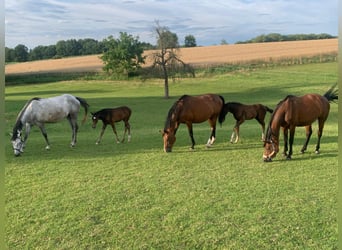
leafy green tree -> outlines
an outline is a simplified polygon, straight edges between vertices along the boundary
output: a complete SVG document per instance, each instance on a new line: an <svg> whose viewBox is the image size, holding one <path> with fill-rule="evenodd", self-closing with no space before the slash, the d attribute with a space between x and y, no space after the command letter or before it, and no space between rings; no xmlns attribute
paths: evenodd
<svg viewBox="0 0 342 250"><path fill-rule="evenodd" d="M110 36L103 41L105 49L105 51L101 57L104 63L104 71L111 74L122 75L128 76L135 73L140 67L141 69L141 64L145 63L145 58L143 55L144 50L141 42L139 42L138 37L134 37L130 35L125 32L120 32L120 38L116 39Z"/></svg>
<svg viewBox="0 0 342 250"><path fill-rule="evenodd" d="M184 46L187 47L195 47L197 46L195 37L192 35L188 35L186 36L185 37L184 42Z"/></svg>
<svg viewBox="0 0 342 250"><path fill-rule="evenodd" d="M78 40L79 46L80 44L80 49L79 54L82 55L88 55L101 53L102 51L97 40L88 38L86 39L82 39Z"/></svg>
<svg viewBox="0 0 342 250"><path fill-rule="evenodd" d="M5 48L5 62L14 62L15 60L15 54L14 49L6 47Z"/></svg>
<svg viewBox="0 0 342 250"><path fill-rule="evenodd" d="M19 62L23 62L28 61L28 58L29 54L28 49L25 45L21 44L17 45L14 49L14 61Z"/></svg>

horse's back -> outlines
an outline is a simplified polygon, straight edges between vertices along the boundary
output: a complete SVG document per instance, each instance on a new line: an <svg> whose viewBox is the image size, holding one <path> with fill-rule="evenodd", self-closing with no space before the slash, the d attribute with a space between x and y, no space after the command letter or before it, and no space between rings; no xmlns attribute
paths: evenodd
<svg viewBox="0 0 342 250"><path fill-rule="evenodd" d="M105 122L112 123L110 122L115 122L123 120L127 120L130 118L132 111L129 107L125 106L119 106L121 107L109 108L105 108L98 111L94 114L100 119Z"/></svg>
<svg viewBox="0 0 342 250"><path fill-rule="evenodd" d="M309 125L318 119L325 120L327 119L329 113L330 107L329 101L321 95L317 94L308 94L299 97L295 96L289 96L289 97L284 104L286 112L286 120L290 121L298 126L305 126Z"/></svg>
<svg viewBox="0 0 342 250"><path fill-rule="evenodd" d="M204 94L206 95L194 96L185 96L182 101L182 110L180 111L179 118L180 122L190 121L194 123L200 123L212 118L216 119L220 112L224 103L224 102L219 95L211 94Z"/></svg>

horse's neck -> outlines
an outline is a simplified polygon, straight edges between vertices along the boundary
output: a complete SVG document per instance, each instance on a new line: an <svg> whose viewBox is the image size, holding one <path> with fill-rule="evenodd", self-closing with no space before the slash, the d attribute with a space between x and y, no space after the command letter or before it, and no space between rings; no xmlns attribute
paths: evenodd
<svg viewBox="0 0 342 250"><path fill-rule="evenodd" d="M171 132L175 132L173 133L175 134L178 128L179 124L177 119L176 119L174 114L173 114L169 121L169 124L167 129Z"/></svg>
<svg viewBox="0 0 342 250"><path fill-rule="evenodd" d="M279 142L279 137L281 124L283 123L284 117L284 112L279 110L273 115L272 119L272 123L271 121L270 127L272 132L271 136L273 141L275 141Z"/></svg>
<svg viewBox="0 0 342 250"><path fill-rule="evenodd" d="M170 131L174 131L175 134L177 130L179 125L179 114L181 111L181 106L179 102L172 108L172 113L171 111L168 115L166 127L164 128Z"/></svg>

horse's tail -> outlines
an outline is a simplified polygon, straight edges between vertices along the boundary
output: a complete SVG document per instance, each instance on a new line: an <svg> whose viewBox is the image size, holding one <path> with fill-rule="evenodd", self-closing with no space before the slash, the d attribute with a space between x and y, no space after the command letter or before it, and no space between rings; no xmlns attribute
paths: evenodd
<svg viewBox="0 0 342 250"><path fill-rule="evenodd" d="M335 89L335 88L337 84L336 82L323 96L330 102L335 102L335 100L338 100L338 89Z"/></svg>
<svg viewBox="0 0 342 250"><path fill-rule="evenodd" d="M222 126L222 122L223 123L228 112L228 108L227 110L226 106L224 98L225 97L219 96L220 97L222 101L222 105L218 120L221 126Z"/></svg>
<svg viewBox="0 0 342 250"><path fill-rule="evenodd" d="M84 124L86 120L88 112L89 105L85 99L78 97L75 98L80 102L81 106L85 109L85 113L84 117L82 121L82 124Z"/></svg>
<svg viewBox="0 0 342 250"><path fill-rule="evenodd" d="M273 109L270 108L266 106L264 106L267 112L272 113L273 113Z"/></svg>

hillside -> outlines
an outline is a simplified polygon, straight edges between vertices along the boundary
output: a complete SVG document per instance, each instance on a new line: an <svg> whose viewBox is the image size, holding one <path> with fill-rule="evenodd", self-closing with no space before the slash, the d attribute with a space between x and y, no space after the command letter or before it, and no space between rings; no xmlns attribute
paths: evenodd
<svg viewBox="0 0 342 250"><path fill-rule="evenodd" d="M205 65L229 63L236 63L257 60L263 60L267 61L271 59L274 60L285 58L292 58L306 56L311 56L332 53L337 53L338 49L338 39L327 39L325 40L316 40L298 41L284 42L262 43L240 44L186 48L181 48L179 53L183 61L195 65ZM39 73L56 72L88 72L101 71L103 65L99 55L93 55L89 56L75 57L70 58L43 60L39 61L11 64L5 65L5 74ZM150 65L151 61L148 57L145 65ZM154 51L146 51L145 55L149 55Z"/></svg>

